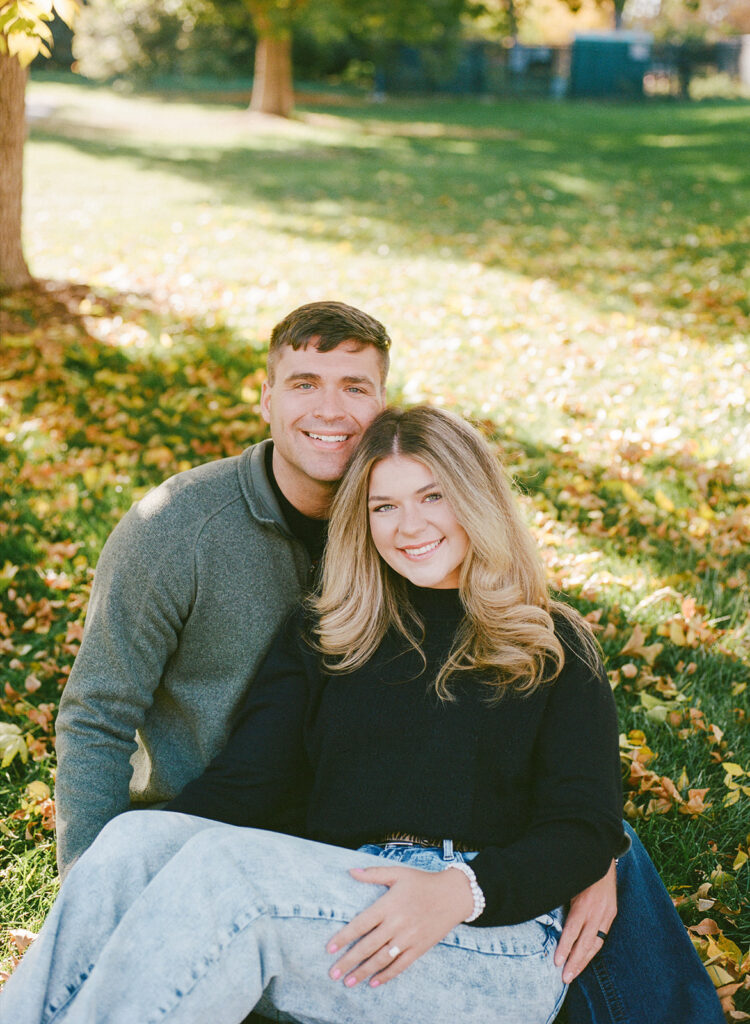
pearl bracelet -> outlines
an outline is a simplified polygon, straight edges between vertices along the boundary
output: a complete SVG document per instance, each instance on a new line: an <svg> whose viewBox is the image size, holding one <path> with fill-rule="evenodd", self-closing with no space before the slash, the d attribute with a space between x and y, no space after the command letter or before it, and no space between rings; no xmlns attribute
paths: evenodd
<svg viewBox="0 0 750 1024"><path fill-rule="evenodd" d="M485 909L486 901L483 893L476 879L475 873L469 865L463 862L456 862L447 865L444 870L455 869L460 871L465 875L469 882L474 903L473 911L468 917L464 919L464 923L470 923L477 919Z"/></svg>

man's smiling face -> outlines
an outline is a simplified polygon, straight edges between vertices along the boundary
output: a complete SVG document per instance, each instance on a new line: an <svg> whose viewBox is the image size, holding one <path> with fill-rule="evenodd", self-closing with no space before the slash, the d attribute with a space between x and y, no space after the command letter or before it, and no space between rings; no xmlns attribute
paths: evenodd
<svg viewBox="0 0 750 1024"><path fill-rule="evenodd" d="M326 515L336 482L341 478L347 462L368 425L385 406L385 393L381 378L382 366L380 354L375 347L347 341L327 352L320 352L312 340L307 346L296 350L288 345L282 348L275 362L273 383L264 382L261 399L262 416L270 425L274 443L273 468L279 486L286 497L300 511L309 515Z"/></svg>

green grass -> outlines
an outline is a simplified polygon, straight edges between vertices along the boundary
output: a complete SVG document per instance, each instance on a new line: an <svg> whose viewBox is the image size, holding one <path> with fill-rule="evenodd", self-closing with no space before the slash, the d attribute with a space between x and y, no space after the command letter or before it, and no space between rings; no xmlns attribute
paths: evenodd
<svg viewBox="0 0 750 1024"><path fill-rule="evenodd" d="M7 655L0 715L36 741L36 759L0 770L1 918L11 927L36 929L54 888L51 837L43 793L23 810L25 787L35 778L51 785L54 757L40 704L53 709L76 649L91 573L104 538L125 507L149 485L182 467L238 450L262 434L257 405L263 345L273 324L295 304L337 296L380 316L394 335L393 398L437 401L480 420L504 451L555 585L598 621L625 733L624 770L638 750L649 774L626 781L628 809L689 924L713 916L723 935L699 942L720 983L748 980L750 866L735 859L750 843L750 795L727 807L726 762L750 771L746 683L750 680L748 605L750 436L748 432L750 136L747 103L629 105L424 101L302 106L297 120L285 124L247 114L235 99L138 95L40 79L29 87L30 101L48 114L34 122L26 153L26 248L39 277L74 284L6 299L0 483L10 511L0 539L0 640ZM620 653L636 627L663 649ZM687 814L690 791L708 788L700 813ZM664 776L680 795L654 806ZM734 995L737 1008L750 1009L747 987ZM43 684L29 693L29 675Z"/></svg>

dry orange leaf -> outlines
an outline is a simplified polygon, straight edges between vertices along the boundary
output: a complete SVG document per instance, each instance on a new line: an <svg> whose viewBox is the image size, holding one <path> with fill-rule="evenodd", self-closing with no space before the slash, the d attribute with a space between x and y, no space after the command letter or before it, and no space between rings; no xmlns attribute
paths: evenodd
<svg viewBox="0 0 750 1024"><path fill-rule="evenodd" d="M37 933L24 929L8 929L7 934L13 944L19 952L25 951L30 944L36 939Z"/></svg>
<svg viewBox="0 0 750 1024"><path fill-rule="evenodd" d="M688 930L696 934L703 935L718 935L720 930L717 922L709 918L705 918L695 926L689 926Z"/></svg>
<svg viewBox="0 0 750 1024"><path fill-rule="evenodd" d="M25 683L25 688L29 693L33 693L40 689L42 685L41 681L33 674L29 674L26 678Z"/></svg>
<svg viewBox="0 0 750 1024"><path fill-rule="evenodd" d="M704 813L712 804L705 804L705 797L710 787L700 789L690 789L688 792L688 798L679 808L680 812L685 814L696 815Z"/></svg>

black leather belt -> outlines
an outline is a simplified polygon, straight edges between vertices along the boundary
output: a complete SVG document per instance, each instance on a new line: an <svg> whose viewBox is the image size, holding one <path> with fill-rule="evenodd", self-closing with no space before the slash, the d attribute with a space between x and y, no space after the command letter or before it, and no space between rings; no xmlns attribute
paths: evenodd
<svg viewBox="0 0 750 1024"><path fill-rule="evenodd" d="M407 833L395 832L374 840L375 845L383 845L397 843L415 845L426 848L430 848L435 847L439 848L443 846L444 839L435 839L412 835ZM464 853L473 852L477 849L476 845L471 845L454 840L452 840L453 850Z"/></svg>

